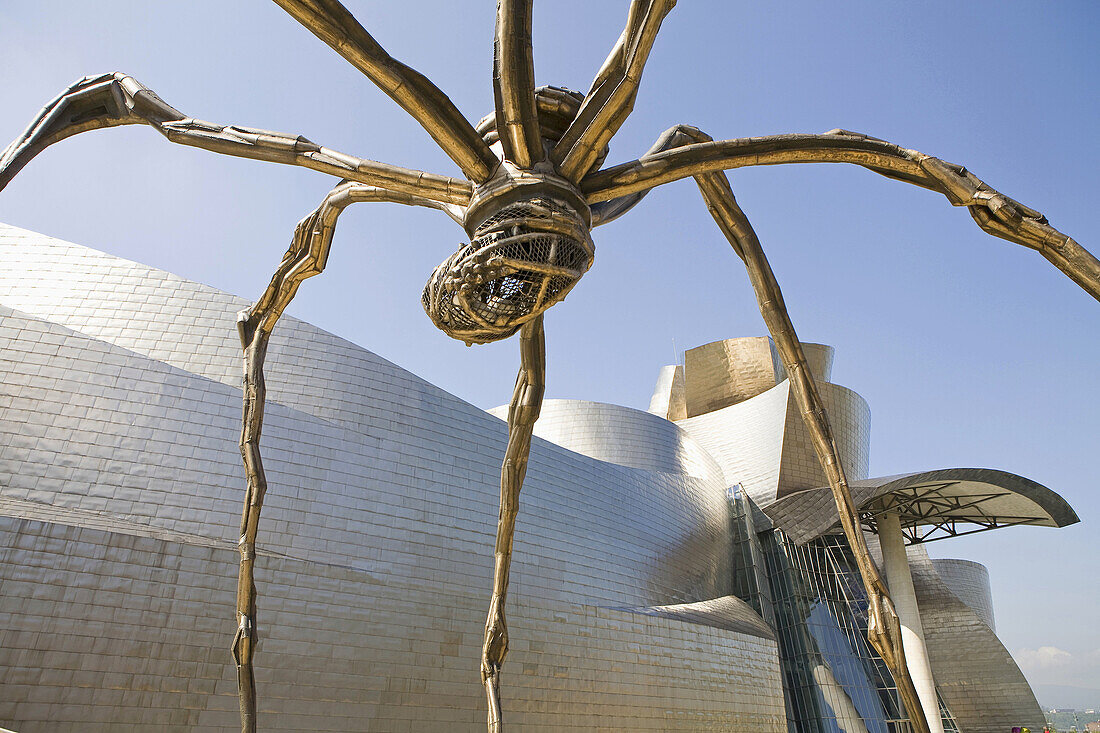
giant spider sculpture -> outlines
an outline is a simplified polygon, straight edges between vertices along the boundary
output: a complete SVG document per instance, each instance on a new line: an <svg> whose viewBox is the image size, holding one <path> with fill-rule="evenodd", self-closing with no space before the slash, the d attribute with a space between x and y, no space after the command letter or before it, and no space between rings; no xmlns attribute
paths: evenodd
<svg viewBox="0 0 1100 733"><path fill-rule="evenodd" d="M472 126L430 80L389 56L338 0L275 0L287 12L356 67L419 122L466 176L464 180L391 166L328 149L301 137L195 120L174 109L133 78L121 73L82 78L48 104L21 137L0 155L0 190L35 155L58 140L89 130L125 124L149 124L171 141L225 154L311 168L342 179L313 212L299 223L289 247L261 299L237 317L245 364L243 425L239 444L248 480L239 541L240 565L233 650L238 672L242 731L256 731L256 693L252 660L257 638L256 590L253 579L257 532L266 484L259 448L265 397L263 365L270 333L302 282L324 270L338 215L352 203L378 200L443 210L464 228L471 240L436 268L422 293L423 308L438 328L467 344L492 342L520 332L521 365L508 415L509 436L502 471L493 589L482 651L481 673L487 695L489 731L501 731L500 672L508 650L505 604L518 500L544 389L543 311L564 298L594 261L591 229L626 213L654 186L692 176L717 224L746 267L767 327L778 349L837 504L842 529L853 550L868 595L868 639L890 669L915 730L930 730L905 662L899 622L883 580L868 553L826 413L773 274L750 223L738 205L723 171L746 166L826 162L855 164L885 176L943 193L954 206L965 206L983 231L1034 249L1100 301L1100 262L1072 239L1052 228L1041 214L997 192L962 167L871 137L846 131L716 141L694 127L677 126L663 133L644 157L600 171L609 142L632 110L642 71L663 20L676 0L632 0L625 29L585 95L554 87L534 88L531 40L532 0L499 0L495 32L494 113Z"/></svg>

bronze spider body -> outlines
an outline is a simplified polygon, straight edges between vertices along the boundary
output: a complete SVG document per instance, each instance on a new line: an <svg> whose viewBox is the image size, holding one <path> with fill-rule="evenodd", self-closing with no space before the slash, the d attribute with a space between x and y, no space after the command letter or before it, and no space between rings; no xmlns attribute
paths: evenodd
<svg viewBox="0 0 1100 733"><path fill-rule="evenodd" d="M244 412L240 446L248 481L239 542L241 558L233 652L237 663L243 732L256 731L256 694L252 663L257 634L253 569L259 518L266 486L259 445L264 405L263 366L269 335L303 280L324 270L338 214L352 202L383 201L439 209L463 226L471 240L434 270L421 297L426 311L438 328L468 344L495 341L520 332L521 365L508 416L509 438L502 473L493 591L480 666L488 700L490 732L501 730L500 671L509 647L504 612L518 499L544 388L543 311L566 296L594 260L591 228L623 215L656 185L693 176L714 219L747 269L763 316L781 356L837 504L842 525L863 576L869 604L869 639L890 669L916 731L929 732L918 693L906 669L898 621L884 583L868 553L826 415L773 274L750 223L737 204L723 170L746 166L839 161L942 193L955 206L965 206L982 230L1036 250L1100 301L1100 262L1071 239L1051 228L1041 214L993 190L962 167L864 135L838 130L819 135L789 135L716 141L694 127L673 126L638 160L599 171L609 142L630 113L649 51L674 0L631 0L626 27L586 95L554 87L534 88L531 46L531 0L499 0L497 13L494 68L495 111L475 126L425 77L389 56L338 0L276 0L286 11L368 77L422 125L467 177L460 179L401 168L340 153L298 136L197 121L172 108L133 78L119 73L81 79L48 104L23 135L0 155L0 190L38 152L67 136L97 128L129 124L149 124L171 141L225 154L311 168L343 179L302 222L267 289L237 320L245 357Z"/></svg>

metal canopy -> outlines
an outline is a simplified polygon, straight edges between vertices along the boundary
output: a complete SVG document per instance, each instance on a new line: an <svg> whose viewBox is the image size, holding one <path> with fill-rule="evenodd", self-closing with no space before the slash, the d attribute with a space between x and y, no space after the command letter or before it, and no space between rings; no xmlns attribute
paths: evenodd
<svg viewBox="0 0 1100 733"><path fill-rule="evenodd" d="M1058 494L1035 482L1015 474L989 469L954 468L853 481L850 490L863 527L877 534L878 518L886 511L896 512L900 518L903 534L910 545L1017 525L1060 527L1079 522L1076 513ZM801 543L822 535L839 532L839 523L835 505L827 486L793 494L764 508L764 512L796 542Z"/></svg>

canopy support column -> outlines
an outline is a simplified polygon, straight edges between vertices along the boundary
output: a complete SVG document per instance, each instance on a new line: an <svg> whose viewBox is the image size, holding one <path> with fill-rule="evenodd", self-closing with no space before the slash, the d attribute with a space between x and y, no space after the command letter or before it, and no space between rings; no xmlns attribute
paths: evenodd
<svg viewBox="0 0 1100 733"><path fill-rule="evenodd" d="M931 733L944 733L934 681L926 647L914 586L906 553L899 515L889 510L878 517L877 526L885 568L885 573L891 596L900 621L903 646L906 663L923 708Z"/></svg>

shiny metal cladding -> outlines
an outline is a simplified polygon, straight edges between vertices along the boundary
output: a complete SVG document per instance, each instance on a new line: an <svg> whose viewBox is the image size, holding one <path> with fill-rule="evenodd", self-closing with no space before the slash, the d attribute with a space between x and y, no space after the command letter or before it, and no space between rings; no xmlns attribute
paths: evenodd
<svg viewBox="0 0 1100 733"><path fill-rule="evenodd" d="M129 76L118 73L81 78L44 107L23 134L0 154L0 190L38 153L61 139L89 130L128 124L150 125L170 141L223 154L309 168L342 179L316 210L302 220L266 291L237 321L244 357L242 429L239 443L247 484L239 541L240 557L233 648L238 674L242 732L255 733L258 727L253 658L258 635L254 570L259 519L267 486L259 447L265 400L263 367L271 331L303 281L324 271L339 213L354 202L383 201L439 209L461 225L470 239L432 273L421 297L426 313L441 330L472 345L520 335L521 366L508 416L509 438L502 471L493 586L481 662L491 733L502 731L501 671L508 649L505 609L519 494L525 476L533 427L541 409L545 377L544 311L564 299L594 261L591 228L626 214L655 186L693 176L717 225L746 265L763 316L780 355L831 490L870 602L868 637L890 670L916 731L929 731L905 662L897 616L886 587L868 553L829 420L767 259L723 172L740 167L797 163L847 163L944 194L954 206L965 206L981 229L991 234L1036 250L1095 298L1100 300L1100 262L1071 238L1052 228L1042 214L999 193L962 167L878 139L839 129L819 135L785 135L716 141L686 124L669 128L640 159L599 171L610 141L632 111L643 70L662 23L676 0L632 0L625 28L585 96L559 87L533 87L532 0L498 0L493 66L494 111L474 127L428 78L391 57L338 0L275 0L290 15L336 51L414 117L462 171L465 180L406 169L333 151L300 136L193 120Z"/></svg>

